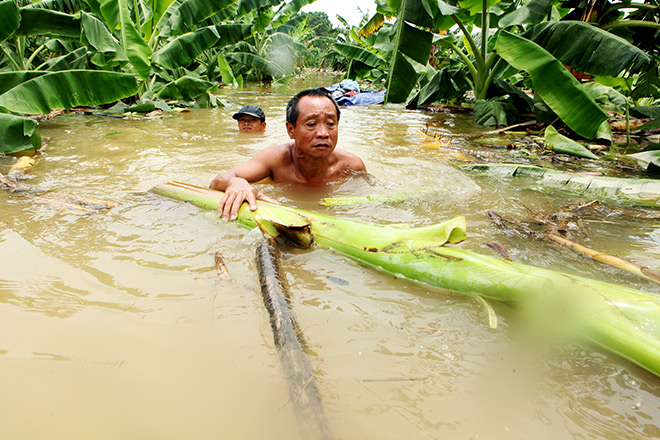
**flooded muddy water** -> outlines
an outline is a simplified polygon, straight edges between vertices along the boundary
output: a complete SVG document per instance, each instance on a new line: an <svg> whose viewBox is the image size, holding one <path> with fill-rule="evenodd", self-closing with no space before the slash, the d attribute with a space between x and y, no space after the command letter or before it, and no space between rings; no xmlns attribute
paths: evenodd
<svg viewBox="0 0 660 440"><path fill-rule="evenodd" d="M293 439L299 436L260 291L255 254L257 235L194 206L160 197L147 191L158 183L177 180L206 187L215 174L248 159L263 147L288 140L284 125L286 101L300 89L336 83L336 77L313 77L286 85L219 92L227 107L195 110L151 120L126 120L69 113L39 125L47 145L19 193L0 192L0 374L2 381L0 437L4 439ZM578 341L565 341L521 319L513 308L493 302L500 324L491 330L483 307L471 297L390 276L322 247L284 250L281 264L292 296L292 306L305 338L331 430L336 439L443 439L534 440L660 438L660 378L598 348ZM534 213L551 213L580 197L531 189L529 181L491 178L464 172L456 167L476 145L466 136L483 130L468 115L430 114L391 105L342 108L338 146L362 157L371 176L304 191L285 185L262 184L259 188L283 204L365 222L419 226L437 223L461 214L467 218L469 239L459 247L496 256L485 243L498 240L516 261L660 293L658 286L537 240L499 228L485 214L491 210L516 221L528 221ZM660 252L660 221L617 216L586 221L590 246L659 270ZM319 205L321 197L399 192L420 195L398 203L329 207ZM265 135L241 136L231 115L244 104L259 104L266 111L268 127ZM81 216L50 200L54 193L111 201L117 206ZM213 253L221 252L234 282L217 281ZM419 132L428 125L452 148L442 148ZM16 158L0 156L0 172L5 173Z"/></svg>

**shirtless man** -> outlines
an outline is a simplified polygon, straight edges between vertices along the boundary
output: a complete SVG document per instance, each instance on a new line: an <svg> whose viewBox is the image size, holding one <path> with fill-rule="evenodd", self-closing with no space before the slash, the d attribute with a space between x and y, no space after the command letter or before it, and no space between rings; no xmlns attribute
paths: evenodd
<svg viewBox="0 0 660 440"><path fill-rule="evenodd" d="M243 202L247 201L251 210L256 210L256 200L274 201L255 188L250 184L268 178L279 183L317 184L339 179L354 172L365 173L366 167L360 158L348 152L335 149L338 136L339 108L328 92L322 89L311 89L300 92L289 101L286 111L286 127L288 135L293 140L280 145L268 147L258 153L250 160L216 176L209 185L211 189L226 191L219 202L218 215L225 220L235 220L239 209Z"/></svg>

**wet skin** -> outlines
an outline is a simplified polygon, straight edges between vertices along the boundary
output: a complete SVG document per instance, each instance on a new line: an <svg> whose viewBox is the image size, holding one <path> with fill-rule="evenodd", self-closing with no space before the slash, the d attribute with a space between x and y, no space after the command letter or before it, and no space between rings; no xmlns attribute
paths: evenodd
<svg viewBox="0 0 660 440"><path fill-rule="evenodd" d="M246 115L242 115L238 120L238 127L241 133L252 133L263 132L266 127L266 121L263 122L259 119L252 116Z"/></svg>

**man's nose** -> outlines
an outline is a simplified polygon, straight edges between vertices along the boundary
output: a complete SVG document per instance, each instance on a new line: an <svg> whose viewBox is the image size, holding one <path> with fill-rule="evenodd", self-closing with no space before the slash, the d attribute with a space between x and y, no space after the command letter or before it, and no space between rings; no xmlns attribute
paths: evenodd
<svg viewBox="0 0 660 440"><path fill-rule="evenodd" d="M316 134L317 137L327 137L329 136L329 132L328 127L324 124L319 124Z"/></svg>

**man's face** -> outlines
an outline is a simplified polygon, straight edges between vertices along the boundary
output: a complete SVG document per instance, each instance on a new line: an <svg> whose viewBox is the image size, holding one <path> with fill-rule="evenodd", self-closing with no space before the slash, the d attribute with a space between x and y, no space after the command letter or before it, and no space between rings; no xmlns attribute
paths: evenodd
<svg viewBox="0 0 660 440"><path fill-rule="evenodd" d="M299 152L304 155L309 155L313 157L327 157L332 153L336 145L338 136L338 122L336 109L334 105L327 97L319 96L304 96L298 102L299 114L296 123L296 127L287 122L287 131L291 139L295 140L296 147Z"/></svg>
<svg viewBox="0 0 660 440"><path fill-rule="evenodd" d="M263 132L266 127L266 121L263 122L259 119L252 116L246 115L242 115L238 120L238 126L240 131L244 133L248 133Z"/></svg>

